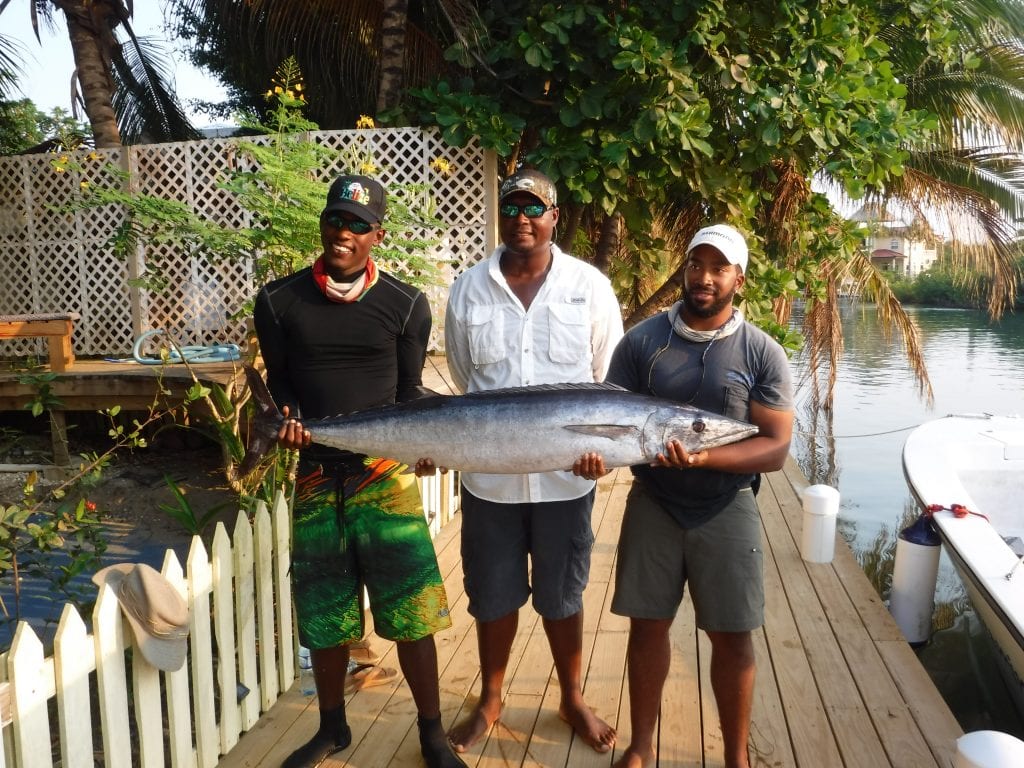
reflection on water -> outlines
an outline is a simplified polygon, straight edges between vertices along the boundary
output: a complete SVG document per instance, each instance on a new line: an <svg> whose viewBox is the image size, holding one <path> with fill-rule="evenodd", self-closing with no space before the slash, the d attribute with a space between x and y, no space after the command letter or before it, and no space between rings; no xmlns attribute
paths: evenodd
<svg viewBox="0 0 1024 768"><path fill-rule="evenodd" d="M874 305L851 301L842 307L845 349L838 373L833 412L814 412L803 360L794 360L797 389L797 429L792 452L810 481L838 487L841 497L839 528L883 598L888 596L896 538L900 530L916 518L918 511L903 478L901 458L903 443L912 428L928 420L954 413L1024 414L1024 317L1011 316L992 326L982 312L966 310L908 309L920 326L924 355L936 398L931 410L921 398L898 337L886 339L876 320ZM944 553L940 565L935 639L918 654L966 731L992 727L1024 738L1024 720L1014 711L997 671L989 639L967 603L957 575Z"/></svg>

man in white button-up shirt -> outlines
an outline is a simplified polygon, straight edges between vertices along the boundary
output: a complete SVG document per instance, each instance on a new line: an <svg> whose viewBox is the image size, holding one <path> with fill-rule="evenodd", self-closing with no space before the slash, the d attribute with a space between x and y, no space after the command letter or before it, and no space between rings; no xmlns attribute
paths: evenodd
<svg viewBox="0 0 1024 768"><path fill-rule="evenodd" d="M449 733L456 751L464 751L482 738L500 715L502 683L518 624L518 611L532 593L534 608L541 614L561 686L560 713L580 737L600 753L612 749L616 732L584 703L581 690L582 596L588 577L593 534L590 522L595 483L566 471L523 474L462 474L462 553L469 612L477 621L482 687L478 707ZM503 243L489 258L461 275L451 288L445 322L446 353L450 372L458 387L467 392L531 385L601 381L622 331L620 308L609 281L599 270L561 251L551 240L559 214L554 184L540 172L524 169L504 180L500 190L500 234Z"/></svg>

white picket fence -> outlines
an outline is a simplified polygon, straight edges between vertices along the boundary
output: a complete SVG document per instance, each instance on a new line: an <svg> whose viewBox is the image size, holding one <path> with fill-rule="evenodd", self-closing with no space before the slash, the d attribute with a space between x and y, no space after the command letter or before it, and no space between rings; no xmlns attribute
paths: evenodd
<svg viewBox="0 0 1024 768"><path fill-rule="evenodd" d="M126 651L132 646L132 632L126 627L114 591L103 586L92 614L92 635L74 606L65 605L55 636L53 656L46 657L41 640L26 622L19 623L9 652L0 656L0 715L0 768L92 768L101 761L108 768L164 768L212 768L294 682L296 646L289 575L290 515L286 498L279 491L270 510L260 501L252 521L240 510L230 540L224 523L218 523L209 555L200 537L194 536L184 569L173 551L168 549L161 571L186 600L190 613L188 662L177 672L160 672L134 652L127 663ZM456 472L419 480L424 509L434 536L448 520L458 504Z"/></svg>

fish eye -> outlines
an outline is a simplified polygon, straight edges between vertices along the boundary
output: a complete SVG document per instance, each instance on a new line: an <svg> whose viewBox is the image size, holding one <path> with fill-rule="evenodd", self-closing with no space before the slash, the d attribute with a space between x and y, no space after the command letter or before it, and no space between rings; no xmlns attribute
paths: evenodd
<svg viewBox="0 0 1024 768"><path fill-rule="evenodd" d="M702 420L698 419L693 422L691 427L694 432L699 433L703 432L706 427L705 423Z"/></svg>

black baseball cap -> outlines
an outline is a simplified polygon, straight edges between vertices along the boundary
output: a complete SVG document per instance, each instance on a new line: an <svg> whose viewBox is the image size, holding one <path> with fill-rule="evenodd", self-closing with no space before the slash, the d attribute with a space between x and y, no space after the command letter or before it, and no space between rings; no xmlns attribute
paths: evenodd
<svg viewBox="0 0 1024 768"><path fill-rule="evenodd" d="M386 195L383 185L371 177L360 175L345 175L337 178L331 185L327 194L327 200L323 213L341 211L350 213L371 224L379 224L384 218L386 207Z"/></svg>

